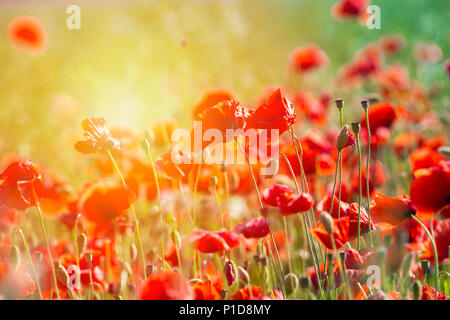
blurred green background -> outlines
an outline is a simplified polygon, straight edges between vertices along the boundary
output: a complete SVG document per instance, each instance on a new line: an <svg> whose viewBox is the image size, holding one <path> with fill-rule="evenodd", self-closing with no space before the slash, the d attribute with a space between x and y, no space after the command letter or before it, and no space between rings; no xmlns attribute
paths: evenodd
<svg viewBox="0 0 450 320"><path fill-rule="evenodd" d="M2 155L9 152L17 152L33 156L34 160L43 162L69 176L77 174L77 168L72 164L80 159L70 143L77 137L81 137L80 121L86 117L103 116L111 123L129 123L140 131L161 119L175 118L181 126L190 127L190 109L206 90L221 87L232 90L245 105L249 105L270 84L288 82L288 55L295 47L315 42L329 55L331 63L328 69L311 77L316 90L328 86L340 65L349 61L357 49L385 34L400 33L408 40L408 48L397 58L407 66L412 67L414 63L411 54L414 43L421 40L432 41L441 46L445 58L449 58L450 42L448 27L450 19L450 0L372 0L372 4L380 5L382 30L370 30L354 21L338 22L329 15L333 0L232 0L88 1L20 1L0 2L0 62L0 151ZM21 14L33 15L42 21L48 33L48 46L44 54L35 56L19 51L8 42L6 31L9 20ZM66 29L66 6L77 3L81 9L81 30ZM421 80L425 82L447 80L439 64ZM302 79L298 84L308 87L308 80ZM182 38L188 42L182 47Z"/></svg>

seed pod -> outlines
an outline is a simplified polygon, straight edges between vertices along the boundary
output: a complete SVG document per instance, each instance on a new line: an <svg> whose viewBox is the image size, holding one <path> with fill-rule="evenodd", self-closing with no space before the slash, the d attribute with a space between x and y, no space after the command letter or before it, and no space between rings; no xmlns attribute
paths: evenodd
<svg viewBox="0 0 450 320"><path fill-rule="evenodd" d="M284 283L286 292L288 295L292 293L298 288L299 284L299 280L297 276L293 273L290 273L286 275L284 279Z"/></svg>
<svg viewBox="0 0 450 320"><path fill-rule="evenodd" d="M355 135L358 136L360 132L361 128L361 126L359 122L353 122L355 123L351 123L352 130Z"/></svg>
<svg viewBox="0 0 450 320"><path fill-rule="evenodd" d="M331 235L333 234L334 224L333 219L329 213L323 211L320 215L320 220L322 223L326 231L329 235Z"/></svg>
<svg viewBox="0 0 450 320"><path fill-rule="evenodd" d="M309 277L305 276L300 276L299 279L299 286L304 290L305 290L309 289L311 285L311 281Z"/></svg>
<svg viewBox="0 0 450 320"><path fill-rule="evenodd" d="M336 106L340 111L344 106L344 100L342 99L336 99L335 102Z"/></svg>
<svg viewBox="0 0 450 320"><path fill-rule="evenodd" d="M421 285L420 281L415 281L413 284L412 288L413 296L413 300L419 300L421 299L422 287L422 283Z"/></svg>
<svg viewBox="0 0 450 320"><path fill-rule="evenodd" d="M248 273L244 268L240 267L238 267L238 274L240 282L244 285L249 285L250 281L250 278Z"/></svg>
<svg viewBox="0 0 450 320"><path fill-rule="evenodd" d="M231 260L230 260L226 262L224 268L224 273L226 277L227 281L230 286L233 285L236 280L236 276L237 272L235 263Z"/></svg>
<svg viewBox="0 0 450 320"><path fill-rule="evenodd" d="M342 251L339 253L341 261L345 263L347 255L346 252Z"/></svg>
<svg viewBox="0 0 450 320"><path fill-rule="evenodd" d="M181 241L179 233L177 230L175 230L171 232L171 237L173 242L175 246L178 250L181 248Z"/></svg>
<svg viewBox="0 0 450 320"><path fill-rule="evenodd" d="M68 285L69 277L69 276L66 270L63 265L61 265L58 261L57 264L56 268L55 266L55 271L58 278L63 284L67 286Z"/></svg>
<svg viewBox="0 0 450 320"><path fill-rule="evenodd" d="M85 256L86 262L89 269L93 268L92 267L92 254L90 253L86 253Z"/></svg>
<svg viewBox="0 0 450 320"><path fill-rule="evenodd" d="M83 233L78 235L77 240L78 253L79 257L82 255L85 249L87 242L87 238L85 234Z"/></svg>
<svg viewBox="0 0 450 320"><path fill-rule="evenodd" d="M9 260L13 268L16 269L20 263L20 254L19 250L17 246L13 245L10 250L9 256Z"/></svg>
<svg viewBox="0 0 450 320"><path fill-rule="evenodd" d="M135 262L137 258L138 254L136 245L133 243L132 242L129 248L130 260L133 262Z"/></svg>
<svg viewBox="0 0 450 320"><path fill-rule="evenodd" d="M367 99L363 99L362 101L361 99L361 104L363 109L366 111L369 107L369 101Z"/></svg>

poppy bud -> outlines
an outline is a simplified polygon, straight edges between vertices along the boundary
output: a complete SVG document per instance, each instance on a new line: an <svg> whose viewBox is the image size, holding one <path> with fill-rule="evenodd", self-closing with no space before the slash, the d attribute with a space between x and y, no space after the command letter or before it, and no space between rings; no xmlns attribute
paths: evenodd
<svg viewBox="0 0 450 320"><path fill-rule="evenodd" d="M120 295L116 295L115 297L114 295L114 300L123 300L122 296Z"/></svg>
<svg viewBox="0 0 450 320"><path fill-rule="evenodd" d="M360 132L361 126L359 122L354 122L352 123L351 124L352 130L356 137L357 136L358 136Z"/></svg>
<svg viewBox="0 0 450 320"><path fill-rule="evenodd" d="M421 263L422 270L424 279L429 275L430 269L430 262L427 260L422 260Z"/></svg>
<svg viewBox="0 0 450 320"><path fill-rule="evenodd" d="M344 126L341 130L337 138L336 147L338 151L342 151L345 148L349 146L354 146L356 142L356 140L354 136L350 131L350 129L348 125L344 125Z"/></svg>
<svg viewBox="0 0 450 320"><path fill-rule="evenodd" d="M259 256L261 255L257 253L253 255L253 260L257 263L255 264L259 264L261 256Z"/></svg>
<svg viewBox="0 0 450 320"><path fill-rule="evenodd" d="M244 268L240 267L238 267L238 274L240 282L244 285L248 285L250 282L250 278L248 273Z"/></svg>
<svg viewBox="0 0 450 320"><path fill-rule="evenodd" d="M180 249L181 247L181 242L179 232L176 230L175 230L171 232L171 237L174 244L177 249Z"/></svg>
<svg viewBox="0 0 450 320"><path fill-rule="evenodd" d="M236 270L236 266L234 262L230 260L225 263L224 272L225 275L230 286L233 285L236 279L236 275L237 271Z"/></svg>
<svg viewBox="0 0 450 320"><path fill-rule="evenodd" d="M77 240L78 253L79 257L80 257L85 249L87 241L87 238L85 234L83 233L78 235Z"/></svg>
<svg viewBox="0 0 450 320"><path fill-rule="evenodd" d="M133 243L131 243L129 250L130 250L129 255L130 253L130 259L132 262L136 261L138 252L137 253L137 248L135 244Z"/></svg>
<svg viewBox="0 0 450 320"><path fill-rule="evenodd" d="M56 264L55 269L56 274L58 278L63 284L67 286L69 280L69 276L66 270L63 265L60 264L58 260L55 264Z"/></svg>
<svg viewBox="0 0 450 320"><path fill-rule="evenodd" d="M333 229L334 227L333 222L333 218L326 212L322 212L320 216L320 220L322 223L327 233L331 235L333 234Z"/></svg>
<svg viewBox="0 0 450 320"><path fill-rule="evenodd" d="M288 295L292 293L298 288L299 284L299 280L297 276L293 273L290 273L286 275L284 279L284 284L286 292Z"/></svg>
<svg viewBox="0 0 450 320"><path fill-rule="evenodd" d="M233 170L231 170L230 173L230 188L231 190L235 190L238 189L240 182L240 178L237 172Z"/></svg>
<svg viewBox="0 0 450 320"><path fill-rule="evenodd" d="M361 104L363 109L366 111L369 107L369 101L367 99L363 99L362 101L361 99Z"/></svg>
<svg viewBox="0 0 450 320"><path fill-rule="evenodd" d="M413 300L419 300L421 299L422 285L420 282L421 281L415 281L413 284L412 288L413 296Z"/></svg>
<svg viewBox="0 0 450 320"><path fill-rule="evenodd" d="M344 106L344 100L342 99L336 99L335 102L336 106L340 111Z"/></svg>
<svg viewBox="0 0 450 320"><path fill-rule="evenodd" d="M154 271L155 267L153 264L147 264L145 269L146 271L146 273L147 277L151 275Z"/></svg>
<svg viewBox="0 0 450 320"><path fill-rule="evenodd" d="M268 267L264 267L262 270L263 274L262 272L262 281L264 286L268 284L269 278L269 271Z"/></svg>
<svg viewBox="0 0 450 320"><path fill-rule="evenodd" d="M213 189L218 185L218 178L215 176L211 176L209 181L210 185Z"/></svg>
<svg viewBox="0 0 450 320"><path fill-rule="evenodd" d="M261 256L259 262L263 267L267 266L268 262L268 257L266 256Z"/></svg>
<svg viewBox="0 0 450 320"><path fill-rule="evenodd" d="M203 282L201 281L203 280L196 278L192 278L194 279L190 279L188 282L193 285L197 283Z"/></svg>
<svg viewBox="0 0 450 320"><path fill-rule="evenodd" d="M10 250L9 256L9 260L13 268L16 269L20 263L20 254L19 250L17 246L13 245Z"/></svg>
<svg viewBox="0 0 450 320"><path fill-rule="evenodd" d="M309 277L307 276L300 276L299 279L299 286L304 290L305 290L309 289L311 285L311 281Z"/></svg>
<svg viewBox="0 0 450 320"><path fill-rule="evenodd" d="M89 269L93 268L92 267L92 254L90 253L86 253L85 256L86 262Z"/></svg>
<svg viewBox="0 0 450 320"><path fill-rule="evenodd" d="M248 260L244 260L244 264L243 268L246 270L250 269L249 268L250 261Z"/></svg>

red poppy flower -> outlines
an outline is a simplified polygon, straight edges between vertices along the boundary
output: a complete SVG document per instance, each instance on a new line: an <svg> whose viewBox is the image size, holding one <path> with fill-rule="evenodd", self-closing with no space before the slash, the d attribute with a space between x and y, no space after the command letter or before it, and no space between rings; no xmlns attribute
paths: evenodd
<svg viewBox="0 0 450 320"><path fill-rule="evenodd" d="M171 178L175 180L179 180L187 176L194 166L193 162L192 154L183 150L179 145L174 145L160 156L155 163L157 167L163 170L166 175Z"/></svg>
<svg viewBox="0 0 450 320"><path fill-rule="evenodd" d="M409 156L409 161L413 172L419 169L433 167L438 166L441 161L445 159L443 155L439 152L430 148L426 147L422 147L413 151Z"/></svg>
<svg viewBox="0 0 450 320"><path fill-rule="evenodd" d="M410 80L408 75L407 70L404 66L397 64L393 64L386 69L381 71L377 74L376 79L381 88L383 92L384 96L389 97L392 92L404 92L408 90L410 86Z"/></svg>
<svg viewBox="0 0 450 320"><path fill-rule="evenodd" d="M193 115L196 120L200 119L199 114L213 107L223 101L231 100L235 99L232 93L226 90L222 89L217 90L209 91L205 93L200 101L194 106L193 111Z"/></svg>
<svg viewBox="0 0 450 320"><path fill-rule="evenodd" d="M337 219L333 219L333 235L336 247L338 249L344 246L349 239L350 215L342 218ZM321 222L317 227L310 230L313 235L326 247L331 250L333 250L333 247L330 235L328 233Z"/></svg>
<svg viewBox="0 0 450 320"><path fill-rule="evenodd" d="M232 299L235 300L259 300L278 299L282 299L282 294L277 290L272 290L274 291L267 293L269 294L265 294L264 291L261 287L257 286L250 286L252 287L247 287L239 289L232 295ZM270 294L271 292L272 296Z"/></svg>
<svg viewBox="0 0 450 320"><path fill-rule="evenodd" d="M436 213L450 203L450 161L446 161L437 166L432 167L425 169L419 169L413 173L414 177L410 187L410 194L411 200L420 212L431 213Z"/></svg>
<svg viewBox="0 0 450 320"><path fill-rule="evenodd" d="M87 188L87 189L81 197L78 204L79 212L87 219L95 223L99 226L103 226L107 223L122 215L130 206L130 201L132 201L133 195L130 191L121 185L109 180L104 180L96 183Z"/></svg>
<svg viewBox="0 0 450 320"><path fill-rule="evenodd" d="M413 204L410 199L404 196L397 198L392 198L378 193L375 197L371 204L371 216L372 220L376 223L387 223L392 225L397 226L407 219L416 214L416 210Z"/></svg>
<svg viewBox="0 0 450 320"><path fill-rule="evenodd" d="M237 225L235 226L235 230L237 233L241 233L243 234L245 238L261 238L266 236L270 231L269 223L267 219L264 217L259 217Z"/></svg>
<svg viewBox="0 0 450 320"><path fill-rule="evenodd" d="M173 272L156 271L149 276L142 288L139 296L140 300L190 300L194 298L193 290L187 282L183 278L181 274Z"/></svg>
<svg viewBox="0 0 450 320"><path fill-rule="evenodd" d="M269 130L274 129L278 129L280 135L287 130L295 123L296 117L293 104L285 97L281 93L281 89L276 89L271 95L266 102L266 103L258 107L248 118L246 129L264 129Z"/></svg>
<svg viewBox="0 0 450 320"><path fill-rule="evenodd" d="M304 212L312 208L314 201L311 195L307 193L302 193L299 195L295 194L290 188L280 185L274 184L269 187L263 190L262 195L262 200L264 204L271 206L278 207L282 216L283 214L284 216L300 212Z"/></svg>
<svg viewBox="0 0 450 320"><path fill-rule="evenodd" d="M379 102L370 106L368 110L369 123L370 129L371 134L376 134L376 131L381 127L390 128L396 119L396 114L394 108L390 102ZM366 117L364 113L360 118L361 127L366 129Z"/></svg>
<svg viewBox="0 0 450 320"><path fill-rule="evenodd" d="M349 206L349 204L341 200L339 209L339 198L335 196L333 198L333 210L330 215L334 218L343 217L345 214L345 212ZM326 195L317 205L317 211L320 212L324 211L330 213L331 205L331 195Z"/></svg>
<svg viewBox="0 0 450 320"><path fill-rule="evenodd" d="M227 242L225 238L222 237L219 233L203 230L194 230L192 233L191 240L196 250L197 250L203 253L212 253L224 251L229 251L230 247Z"/></svg>
<svg viewBox="0 0 450 320"><path fill-rule="evenodd" d="M429 285L423 285L422 288L422 296L421 300L435 300L436 293L436 289ZM448 300L449 298L443 292L439 291L438 292L438 300Z"/></svg>
<svg viewBox="0 0 450 320"><path fill-rule="evenodd" d="M47 34L43 25L39 20L34 17L30 16L19 16L12 19L8 25L7 33L10 41L13 45L26 50L32 53L42 53L46 47L47 41Z"/></svg>
<svg viewBox="0 0 450 320"><path fill-rule="evenodd" d="M437 252L438 257L438 261L441 262L445 259L449 257L450 235L450 218L440 222L439 223L434 230L434 236ZM424 245L425 250L420 256L421 259L426 259L434 262L434 253L431 242L428 237Z"/></svg>
<svg viewBox="0 0 450 320"><path fill-rule="evenodd" d="M192 287L194 292L195 300L220 300L220 288L216 285L209 279L203 281L195 282Z"/></svg>
<svg viewBox="0 0 450 320"><path fill-rule="evenodd" d="M90 118L82 121L81 126L86 140L78 141L75 145L75 149L80 152L87 154L94 153L101 150L117 150L120 148L118 140L111 135L106 122L105 118Z"/></svg>
<svg viewBox="0 0 450 320"><path fill-rule="evenodd" d="M11 231L14 227L15 226L19 224L21 220L21 216L15 211L17 210L4 206L0 206L0 232L7 232Z"/></svg>
<svg viewBox="0 0 450 320"><path fill-rule="evenodd" d="M401 35L399 34L394 34L396 35L392 35L382 36L378 41L384 53L388 55L392 55L395 54L404 49L407 43L406 39Z"/></svg>
<svg viewBox="0 0 450 320"><path fill-rule="evenodd" d="M369 177L369 192L371 196L375 191L375 189L385 184L386 179L384 175L383 168L381 162L377 161L377 162L371 164L369 168L370 172ZM367 177L367 173L366 166L364 166L361 171L362 191L362 195L367 198L367 185L366 181ZM359 192L359 172L355 172L352 177L353 189L354 194Z"/></svg>
<svg viewBox="0 0 450 320"><path fill-rule="evenodd" d="M366 10L371 0L340 0L332 6L332 14L334 18L338 20L354 18L358 18L366 14Z"/></svg>
<svg viewBox="0 0 450 320"><path fill-rule="evenodd" d="M416 58L419 62L426 63L435 63L442 59L443 55L442 49L437 45L433 43L421 42L415 45L414 49L414 53Z"/></svg>
<svg viewBox="0 0 450 320"><path fill-rule="evenodd" d="M443 63L443 67L450 79L450 59L448 60L447 60Z"/></svg>
<svg viewBox="0 0 450 320"><path fill-rule="evenodd" d="M43 191L43 187L41 175L38 173L36 168L30 160L28 160L21 162L12 162L0 175L0 201L3 205L16 210L24 210L37 204L38 200L42 197Z"/></svg>
<svg viewBox="0 0 450 320"><path fill-rule="evenodd" d="M23 299L28 297L35 291L36 287L35 283L28 274L23 266L19 266L16 270L9 262L0 261L0 293L5 296L2 298L11 299Z"/></svg>
<svg viewBox="0 0 450 320"><path fill-rule="evenodd" d="M315 44L310 44L295 49L290 56L290 60L291 66L294 71L299 73L313 70L325 66L328 62L328 58L326 54Z"/></svg>
<svg viewBox="0 0 450 320"><path fill-rule="evenodd" d="M349 229L348 234L348 240L351 241L357 239L358 233L358 203L352 203L346 211L344 216L350 217ZM374 230L375 226L371 220L369 224L369 218L367 213L364 207L361 207L360 214L360 231L362 235L370 230Z"/></svg>

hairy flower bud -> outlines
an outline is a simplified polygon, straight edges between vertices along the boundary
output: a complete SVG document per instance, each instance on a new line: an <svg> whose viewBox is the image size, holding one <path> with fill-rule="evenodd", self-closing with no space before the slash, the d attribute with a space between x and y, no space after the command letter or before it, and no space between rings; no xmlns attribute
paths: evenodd
<svg viewBox="0 0 450 320"><path fill-rule="evenodd" d="M334 224L333 219L330 214L329 214L326 212L322 212L320 215L320 220L322 223L327 233L331 235L332 233L333 235Z"/></svg>
<svg viewBox="0 0 450 320"><path fill-rule="evenodd" d="M286 292L288 295L292 293L298 288L299 284L299 280L297 276L293 273L290 273L286 275L284 279L284 284Z"/></svg>
<svg viewBox="0 0 450 320"><path fill-rule="evenodd" d="M83 253L85 249L87 242L87 238L85 234L83 233L81 234L79 234L77 238L78 256L80 257Z"/></svg>
<svg viewBox="0 0 450 320"><path fill-rule="evenodd" d="M227 281L230 286L233 285L236 280L236 277L237 271L235 263L231 260L230 260L226 262L224 268L224 273L226 277Z"/></svg>
<svg viewBox="0 0 450 320"><path fill-rule="evenodd" d="M13 245L10 250L9 256L9 260L13 268L16 269L20 263L20 254L19 250L17 246Z"/></svg>
<svg viewBox="0 0 450 320"><path fill-rule="evenodd" d="M238 267L238 274L240 282L244 285L248 285L250 282L250 277L248 273L244 268L240 267Z"/></svg>
<svg viewBox="0 0 450 320"><path fill-rule="evenodd" d="M354 135L352 134L348 125L344 125L344 126L341 130L337 138L336 147L338 151L342 151L345 148L349 146L353 146L356 144L356 140Z"/></svg>

